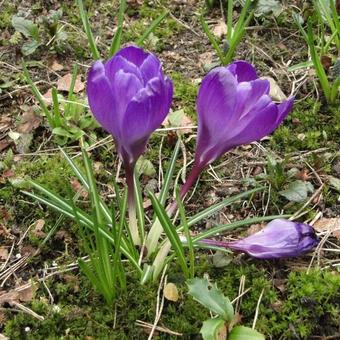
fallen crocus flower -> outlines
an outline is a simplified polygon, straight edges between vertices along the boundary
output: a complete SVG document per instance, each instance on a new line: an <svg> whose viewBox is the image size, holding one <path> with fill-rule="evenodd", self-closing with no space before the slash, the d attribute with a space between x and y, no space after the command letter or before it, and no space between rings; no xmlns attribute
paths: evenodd
<svg viewBox="0 0 340 340"><path fill-rule="evenodd" d="M169 111L171 105L173 93L173 85L171 80L163 74L161 63L155 55L135 46L129 46L122 49L106 62L96 61L89 71L87 82L87 92L89 104L93 114L102 127L112 135L115 141L117 150L124 164L129 194L129 210L130 220L134 219L134 204L133 174L135 163L144 150L151 133L161 125ZM137 226L130 228L133 239L136 244L140 243ZM136 224L136 221L131 223Z"/></svg>
<svg viewBox="0 0 340 340"><path fill-rule="evenodd" d="M315 247L319 242L313 229L310 225L282 219L277 219L272 221L262 230L248 237L236 241L228 242L209 240L200 240L201 243L207 244L219 247L229 248L233 250L244 252L253 257L260 259L270 259L292 257L300 256L301 255Z"/></svg>
<svg viewBox="0 0 340 340"><path fill-rule="evenodd" d="M268 80L258 79L254 66L244 61L237 61L226 67L218 67L209 72L202 82L197 99L198 123L198 132L194 165L181 191L182 198L194 183L203 169L228 151L239 145L247 144L260 139L274 131L281 123L292 108L294 100L293 96L280 104L274 103L269 95L270 85Z"/></svg>

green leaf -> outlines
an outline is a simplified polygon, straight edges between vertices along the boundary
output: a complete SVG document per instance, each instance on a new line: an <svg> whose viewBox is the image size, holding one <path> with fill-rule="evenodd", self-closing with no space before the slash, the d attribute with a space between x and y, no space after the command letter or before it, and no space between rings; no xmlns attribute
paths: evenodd
<svg viewBox="0 0 340 340"><path fill-rule="evenodd" d="M279 192L279 194L287 199L292 202L296 202L298 203L302 202L306 200L309 192L313 192L315 190L314 189L311 183L302 181L303 180L298 180L291 183L290 183L286 189Z"/></svg>
<svg viewBox="0 0 340 340"><path fill-rule="evenodd" d="M35 40L30 40L32 41L27 41L23 44L21 48L21 53L22 51L23 55L27 56L34 53L36 50L40 45L40 43L39 42Z"/></svg>
<svg viewBox="0 0 340 340"><path fill-rule="evenodd" d="M213 340L217 339L219 331L220 330L224 328L225 321L223 319L219 318L214 318L216 319L209 319L203 322L202 329L201 327L200 333L201 333L204 340Z"/></svg>
<svg viewBox="0 0 340 340"><path fill-rule="evenodd" d="M184 274L188 277L189 273L186 259L183 246L177 233L175 226L172 224L168 215L164 208L154 194L150 192L149 194L154 210L161 225L168 238L175 253L176 253L178 262L180 265Z"/></svg>
<svg viewBox="0 0 340 340"><path fill-rule="evenodd" d="M268 13L273 13L274 16L277 17L280 15L283 10L283 6L281 5L279 1L275 0L259 0L255 14L255 16L262 16L270 14Z"/></svg>
<svg viewBox="0 0 340 340"><path fill-rule="evenodd" d="M340 192L340 179L337 178L333 176L329 176L327 177L330 185L332 187L338 191Z"/></svg>
<svg viewBox="0 0 340 340"><path fill-rule="evenodd" d="M38 26L33 23L32 21L19 16L14 15L12 18L12 25L15 29L17 31L21 33L27 38L32 38L35 40L39 41L39 35Z"/></svg>
<svg viewBox="0 0 340 340"><path fill-rule="evenodd" d="M265 340L265 336L262 334L253 329L247 327L241 326L237 326L232 329L228 336L228 340Z"/></svg>
<svg viewBox="0 0 340 340"><path fill-rule="evenodd" d="M234 312L233 307L229 299L223 295L223 293L217 288L216 284L210 284L207 279L195 278L186 282L189 288L189 294L193 296L193 298L211 311L217 314L221 317L226 321L230 322L234 316Z"/></svg>
<svg viewBox="0 0 340 340"><path fill-rule="evenodd" d="M144 33L139 39L137 42L137 45L142 46L145 40L156 28L167 16L169 13L169 11L164 11L166 12L161 13L150 25L146 31Z"/></svg>
<svg viewBox="0 0 340 340"><path fill-rule="evenodd" d="M155 168L151 162L151 161L142 156L137 160L135 168L138 175L142 175L143 174L147 176L152 177L156 174L156 172Z"/></svg>

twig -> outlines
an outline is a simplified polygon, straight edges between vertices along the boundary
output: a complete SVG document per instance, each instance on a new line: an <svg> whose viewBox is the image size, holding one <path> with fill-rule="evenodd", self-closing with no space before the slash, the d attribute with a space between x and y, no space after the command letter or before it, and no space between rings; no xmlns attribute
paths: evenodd
<svg viewBox="0 0 340 340"><path fill-rule="evenodd" d="M259 309L262 298L264 292L264 288L263 288L259 297L256 308L254 319L252 327L252 329L255 329L256 324L259 312Z"/></svg>

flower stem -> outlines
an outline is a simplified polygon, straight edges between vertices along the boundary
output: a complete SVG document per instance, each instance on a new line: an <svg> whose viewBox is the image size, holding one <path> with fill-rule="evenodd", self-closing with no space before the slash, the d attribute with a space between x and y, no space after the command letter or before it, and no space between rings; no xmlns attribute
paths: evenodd
<svg viewBox="0 0 340 340"><path fill-rule="evenodd" d="M136 205L135 201L134 184L134 165L127 165L125 168L127 186L128 188L128 205L129 225L129 229L131 236L134 245L140 245L141 243L138 226L138 221L136 215Z"/></svg>
<svg viewBox="0 0 340 340"><path fill-rule="evenodd" d="M146 242L146 247L148 251L148 257L156 250L160 236L163 230L162 226L157 218L151 228L148 235ZM183 199L186 194L195 182L199 176L204 167L200 166L195 163L185 183L181 188L180 193L180 198ZM177 203L175 199L166 209L166 211L169 217L173 216L177 209Z"/></svg>

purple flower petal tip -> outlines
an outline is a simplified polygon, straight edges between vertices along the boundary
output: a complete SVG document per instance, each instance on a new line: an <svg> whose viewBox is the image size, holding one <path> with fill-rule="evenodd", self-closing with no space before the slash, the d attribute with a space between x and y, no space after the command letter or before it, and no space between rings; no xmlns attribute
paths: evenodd
<svg viewBox="0 0 340 340"><path fill-rule="evenodd" d="M114 137L118 151L125 165L133 165L144 150L151 133L161 125L170 109L173 93L172 81L163 74L160 61L154 54L149 53L138 47L131 45L120 50L110 59L105 62L97 61L93 64L88 74L87 85L87 92L89 104L93 114L102 127Z"/></svg>
<svg viewBox="0 0 340 340"><path fill-rule="evenodd" d="M277 219L272 221L262 230L246 238L231 242L221 242L210 240L204 240L201 242L244 252L255 258L262 259L272 259L292 257L297 257L307 252L316 247L319 242L313 228L310 225L282 219Z"/></svg>
<svg viewBox="0 0 340 340"><path fill-rule="evenodd" d="M293 107L294 97L291 97L287 100L279 104L274 103L269 96L269 80L258 79L255 68L249 63L245 61L237 61L225 67L219 67L209 72L202 82L197 99L198 123L198 131L195 164L198 168L203 168L231 149L239 145L246 144L256 141L273 132L282 122Z"/></svg>

